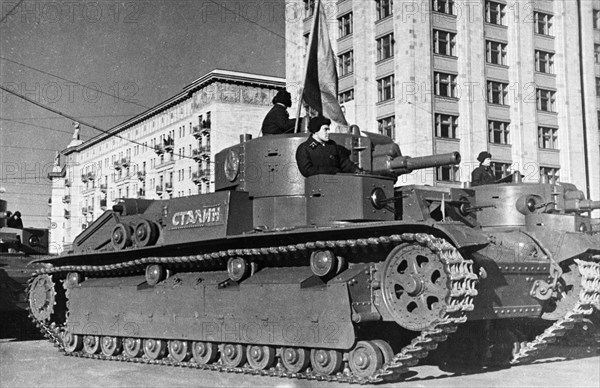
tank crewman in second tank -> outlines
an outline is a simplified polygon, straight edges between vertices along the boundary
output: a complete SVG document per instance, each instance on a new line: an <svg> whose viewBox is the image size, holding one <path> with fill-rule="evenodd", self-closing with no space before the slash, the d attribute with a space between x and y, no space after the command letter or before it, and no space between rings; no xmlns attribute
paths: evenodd
<svg viewBox="0 0 600 388"><path fill-rule="evenodd" d="M342 147L338 146L333 140L329 140L329 129L330 120L322 116L318 116L310 119L308 129L311 135L305 142L299 145L296 154L296 159L299 170L304 177L320 174L353 173L360 172L360 168L348 158L348 153L343 151Z"/></svg>
<svg viewBox="0 0 600 388"><path fill-rule="evenodd" d="M287 133L293 133L295 126L295 119L289 119L289 115L286 108L292 107L291 94L285 90L280 90L274 97L272 101L274 105L272 109L268 112L263 121L261 129L262 135L273 135Z"/></svg>
<svg viewBox="0 0 600 388"><path fill-rule="evenodd" d="M478 155L477 160L481 163L478 167L473 170L471 180L471 185L476 186L495 183L496 179L493 171L491 167L491 159L492 155L487 151L483 151Z"/></svg>
<svg viewBox="0 0 600 388"><path fill-rule="evenodd" d="M16 211L7 221L7 226L13 228L23 229L23 224L20 211Z"/></svg>

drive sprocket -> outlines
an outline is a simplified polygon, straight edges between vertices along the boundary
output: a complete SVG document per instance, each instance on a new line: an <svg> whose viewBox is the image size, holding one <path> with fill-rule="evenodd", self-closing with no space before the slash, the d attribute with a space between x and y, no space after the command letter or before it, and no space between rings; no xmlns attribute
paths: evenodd
<svg viewBox="0 0 600 388"><path fill-rule="evenodd" d="M55 284L50 275L44 274L45 275L40 275L34 278L29 287L28 299L30 312L37 321L44 322L48 321L54 312L54 307L56 304L56 295Z"/></svg>

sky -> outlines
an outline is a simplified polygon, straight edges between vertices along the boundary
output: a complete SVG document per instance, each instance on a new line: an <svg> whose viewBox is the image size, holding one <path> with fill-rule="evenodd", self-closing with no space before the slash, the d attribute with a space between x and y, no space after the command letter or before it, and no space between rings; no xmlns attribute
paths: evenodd
<svg viewBox="0 0 600 388"><path fill-rule="evenodd" d="M285 24L286 12L284 0L138 0L122 1L106 0L94 1L0 0L0 85L50 107L106 130L178 93L184 87L213 69L232 70L281 77L285 77ZM50 224L47 218L50 183L46 175L51 170L56 152L65 149L73 133L72 121L0 90L0 187L6 190L0 197L8 202L8 211L20 210L26 227L48 228ZM100 132L82 125L81 139L86 141Z"/></svg>

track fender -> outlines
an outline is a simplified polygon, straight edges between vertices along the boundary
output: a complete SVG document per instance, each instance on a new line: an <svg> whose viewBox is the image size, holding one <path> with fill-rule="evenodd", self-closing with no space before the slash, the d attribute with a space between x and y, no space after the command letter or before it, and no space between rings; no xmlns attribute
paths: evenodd
<svg viewBox="0 0 600 388"><path fill-rule="evenodd" d="M544 249L550 253L555 261L559 262L586 254L596 255L600 254L600 234L593 235L575 232L567 232L550 230L545 228L535 229L527 232L538 241Z"/></svg>

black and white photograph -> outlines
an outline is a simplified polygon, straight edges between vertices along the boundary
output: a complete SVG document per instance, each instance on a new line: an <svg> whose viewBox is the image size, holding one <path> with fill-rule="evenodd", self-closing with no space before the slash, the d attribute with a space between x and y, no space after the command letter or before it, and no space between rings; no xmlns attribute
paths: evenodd
<svg viewBox="0 0 600 388"><path fill-rule="evenodd" d="M37 387L337 387L357 385L382 387L600 387L600 3L596 0L0 0L0 388Z"/></svg>

